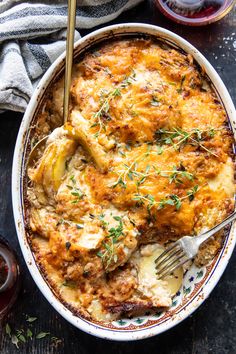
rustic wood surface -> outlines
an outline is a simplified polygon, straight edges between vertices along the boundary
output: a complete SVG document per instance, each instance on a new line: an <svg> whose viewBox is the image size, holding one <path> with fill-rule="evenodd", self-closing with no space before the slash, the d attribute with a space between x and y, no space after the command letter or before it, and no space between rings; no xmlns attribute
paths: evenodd
<svg viewBox="0 0 236 354"><path fill-rule="evenodd" d="M28 340L27 343L21 343L18 350L12 343L10 339L5 333L5 327L0 330L0 353L8 354L23 353L42 354L52 353L81 354L94 353L99 354L112 353L116 354L135 353L157 353L204 354L211 353L215 354L236 353L236 254L233 255L225 272L209 299L191 316L176 327L163 334L147 340L136 342L116 342L101 340L86 334L66 322L47 302L34 283L27 269L18 244L12 212L11 199L11 171L14 146L22 115L14 112L6 112L0 116L0 233L6 237L17 253L21 267L22 277L21 291L18 300L6 321L14 330L31 328L32 333L51 332L46 338ZM129 11L117 18L113 23L126 22L141 22L154 24L169 29L187 39L202 52L215 68L225 83L234 101L236 97L236 9L218 23L199 28L192 28L179 25L169 21L155 9L152 2L145 1L136 8ZM25 319L27 314L38 318L30 325ZM87 31L81 31L82 36Z"/></svg>

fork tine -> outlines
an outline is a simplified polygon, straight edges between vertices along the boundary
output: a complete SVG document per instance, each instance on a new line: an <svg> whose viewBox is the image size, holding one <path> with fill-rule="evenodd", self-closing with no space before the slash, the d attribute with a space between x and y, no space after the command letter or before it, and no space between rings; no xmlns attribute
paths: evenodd
<svg viewBox="0 0 236 354"><path fill-rule="evenodd" d="M173 245L168 248L162 253L161 254L155 261L156 265L156 267L163 261L163 257L164 259L166 255L170 253L171 254L180 248L180 246L178 244L174 243Z"/></svg>
<svg viewBox="0 0 236 354"><path fill-rule="evenodd" d="M180 267L184 264L189 260L186 256L182 257L175 262L173 262L172 266L168 268L168 269L161 273L156 272L158 279L166 278L165 277L170 274L175 270Z"/></svg>
<svg viewBox="0 0 236 354"><path fill-rule="evenodd" d="M166 263L164 262L162 267L156 267L157 273L162 273L169 269L169 268L183 257L185 256L185 253L181 250L177 251L169 260L170 261Z"/></svg>
<svg viewBox="0 0 236 354"><path fill-rule="evenodd" d="M166 254L166 258L165 256L161 261L157 262L156 263L156 270L157 268L161 269L165 266L167 266L171 260L172 261L174 259L183 252L183 250L179 248L175 248L177 249L171 252L169 252Z"/></svg>

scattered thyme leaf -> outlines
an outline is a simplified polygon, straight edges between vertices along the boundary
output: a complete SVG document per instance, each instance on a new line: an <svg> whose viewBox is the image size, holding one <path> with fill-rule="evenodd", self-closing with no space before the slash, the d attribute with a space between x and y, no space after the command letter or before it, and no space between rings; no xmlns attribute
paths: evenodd
<svg viewBox="0 0 236 354"><path fill-rule="evenodd" d="M215 136L216 132L213 128L211 128L208 133L209 137L213 138Z"/></svg>
<svg viewBox="0 0 236 354"><path fill-rule="evenodd" d="M30 323L31 323L37 320L37 317L33 317L26 315L26 321Z"/></svg>
<svg viewBox="0 0 236 354"><path fill-rule="evenodd" d="M166 198L161 199L160 201L156 201L154 197L155 196L149 195L151 194L143 195L138 193L134 194L133 199L134 200L138 202L138 205L142 205L146 203L148 212L150 215L150 210L151 210L153 206L158 206L157 210L163 209L166 205L175 206L175 207L177 211L181 208L182 203L182 199L183 200L187 198L191 201L193 200L196 193L199 189L199 185L196 185L186 193L186 196L180 197L179 196L175 194L167 195Z"/></svg>
<svg viewBox="0 0 236 354"><path fill-rule="evenodd" d="M21 342L26 343L26 339L24 335L23 334L19 334L18 338Z"/></svg>
<svg viewBox="0 0 236 354"><path fill-rule="evenodd" d="M71 245L71 244L68 240L65 244L65 246L67 251L70 249Z"/></svg>
<svg viewBox="0 0 236 354"><path fill-rule="evenodd" d="M214 156L218 157L214 152L206 148L206 146L202 143L209 138L213 138L216 130L212 126L208 129L202 130L196 128L189 131L185 131L179 128L175 128L171 131L164 129L158 129L155 133L155 137L156 143L160 146L167 145L171 146L167 148L174 148L175 150L179 150L187 144L194 146L199 147L206 151L210 154ZM221 129L216 129L219 130Z"/></svg>
<svg viewBox="0 0 236 354"><path fill-rule="evenodd" d="M160 101L158 100L156 96L152 96L152 99L150 103L152 106L156 107L160 105Z"/></svg>
<svg viewBox="0 0 236 354"><path fill-rule="evenodd" d="M173 194L174 195L170 195L171 200L175 201L174 202L174 204L176 208L176 210L179 210L181 206L182 205L181 200L177 195Z"/></svg>
<svg viewBox="0 0 236 354"><path fill-rule="evenodd" d="M180 167L178 167L174 166L173 169L172 173L169 176L169 182L171 183L182 184L183 182L183 178L184 178L191 181L193 180L194 176L192 173L186 171L185 168L182 171L183 167L181 164Z"/></svg>
<svg viewBox="0 0 236 354"><path fill-rule="evenodd" d="M79 201L79 199L74 199L76 200L71 201L71 204L77 204Z"/></svg>
<svg viewBox="0 0 236 354"><path fill-rule="evenodd" d="M81 224L76 224L76 228L79 229L83 229L85 227Z"/></svg>
<svg viewBox="0 0 236 354"><path fill-rule="evenodd" d="M118 222L118 226L107 229L108 233L108 234L105 241L103 241L102 245L104 248L104 250L100 251L97 252L97 256L101 258L104 268L107 269L111 263L112 262L117 263L118 259L118 257L116 253L115 254L115 249L114 245L118 242L119 238L123 235L123 225L122 218L119 216L113 216L113 219Z"/></svg>
<svg viewBox="0 0 236 354"><path fill-rule="evenodd" d="M119 154L124 157L126 157L126 155L122 150L118 150Z"/></svg>
<svg viewBox="0 0 236 354"><path fill-rule="evenodd" d="M161 155L163 153L164 149L160 146L157 145L156 147L157 149L157 155Z"/></svg>
<svg viewBox="0 0 236 354"><path fill-rule="evenodd" d="M196 184L194 187L187 192L187 195L190 202L194 200L195 195L197 192L199 188L198 184L197 186Z"/></svg>
<svg viewBox="0 0 236 354"><path fill-rule="evenodd" d="M36 335L36 339L40 339L44 338L49 335L50 335L50 332L41 332Z"/></svg>
<svg viewBox="0 0 236 354"><path fill-rule="evenodd" d="M183 89L183 85L186 78L186 75L184 75L181 77L180 86L177 90L178 93L181 93Z"/></svg>
<svg viewBox="0 0 236 354"><path fill-rule="evenodd" d="M98 131L93 135L96 139L104 128L104 130L106 129L104 124L102 120L100 119L103 117L109 117L109 121L112 118L108 116L108 113L110 109L110 102L113 98L122 96L121 95L121 89L123 89L132 84L135 79L136 75L134 71L129 77L125 77L124 79L119 86L115 88L115 89L108 92L104 92L104 90L101 91L102 101L101 99L100 107L98 111L94 113L94 117L97 121L90 126L90 128L98 126L99 127Z"/></svg>
<svg viewBox="0 0 236 354"><path fill-rule="evenodd" d="M14 333L11 337L11 341L13 345L14 344L19 350L19 340L15 334Z"/></svg>
<svg viewBox="0 0 236 354"><path fill-rule="evenodd" d="M31 339L32 341L32 337L33 335L32 331L28 328L26 333L27 337Z"/></svg>
<svg viewBox="0 0 236 354"><path fill-rule="evenodd" d="M114 188L119 185L125 189L126 188L126 184L122 178L123 177L119 177L115 183L111 185L113 186L110 187Z"/></svg>
<svg viewBox="0 0 236 354"><path fill-rule="evenodd" d="M11 328L9 324L7 322L5 329L6 333L9 337L10 339L11 337Z"/></svg>
<svg viewBox="0 0 236 354"><path fill-rule="evenodd" d="M68 287L73 289L77 287L77 285L75 281L69 280L65 280L62 284L62 286Z"/></svg>
<svg viewBox="0 0 236 354"><path fill-rule="evenodd" d="M74 185L75 183L76 185L76 181L74 176L73 174L70 178L70 179Z"/></svg>

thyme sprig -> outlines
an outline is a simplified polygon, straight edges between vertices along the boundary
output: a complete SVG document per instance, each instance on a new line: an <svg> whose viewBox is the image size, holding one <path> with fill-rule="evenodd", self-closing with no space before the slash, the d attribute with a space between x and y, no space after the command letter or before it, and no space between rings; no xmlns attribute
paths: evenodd
<svg viewBox="0 0 236 354"><path fill-rule="evenodd" d="M145 171L141 172L137 170L137 162L132 164L132 168L124 163L126 170L122 170L117 180L112 186L114 189L117 185L121 185L125 189L127 185L126 176L132 181L136 178L139 178L136 182L137 187L144 183L147 178L151 176L159 176L168 178L170 183L182 184L184 181L184 179L192 181L194 178L194 174L187 171L185 167L181 164L178 166L173 166L172 170L162 170L158 169L153 165L147 165Z"/></svg>
<svg viewBox="0 0 236 354"><path fill-rule="evenodd" d="M146 152L140 155L132 162L130 166L124 164L124 166L126 169L122 171L121 172L118 176L117 180L112 184L111 183L110 187L114 188L119 185L123 187L124 188L126 188L127 184L127 177L128 175L131 180L130 176L136 172L137 174L137 171L135 171L137 166L137 163L140 162L146 158L151 152L151 144L150 146L148 143Z"/></svg>
<svg viewBox="0 0 236 354"><path fill-rule="evenodd" d="M121 96L121 92L119 88L115 88L115 89L108 93L106 97L102 102L100 108L94 115L94 118L98 121L91 126L92 127L99 126L99 129L97 133L96 131L95 137L98 137L104 127L104 125L101 119L104 115L108 114L110 107L110 102L114 97Z"/></svg>
<svg viewBox="0 0 236 354"><path fill-rule="evenodd" d="M46 332L42 331L38 333L34 330L33 326L33 322L37 320L37 317L33 317L26 315L27 328L24 324L20 329L14 328L9 325L9 323L6 323L5 330L5 332L13 345L15 345L18 350L19 348L21 353L23 350L23 345L29 343L30 340L36 339L40 340L48 336L50 336L51 341L55 340L56 337L51 336L50 332ZM58 337L57 340L59 340L60 341Z"/></svg>
<svg viewBox="0 0 236 354"><path fill-rule="evenodd" d="M115 216L112 218L118 222L118 224L116 227L112 227L109 229L107 229L108 235L107 234L106 239L102 244L104 250L97 253L97 256L101 258L104 267L106 271L112 262L116 263L118 259L118 257L115 249L115 245L118 241L121 236L124 235L123 230L123 223L121 217L117 216ZM102 223L103 228L107 228L108 224L108 223L103 220L104 216L104 215L99 217Z"/></svg>
<svg viewBox="0 0 236 354"><path fill-rule="evenodd" d="M219 156L207 148L203 143L205 141L215 136L216 132L222 128L215 129L217 128L209 127L209 129L201 130L197 128L193 129L189 131L185 131L179 128L175 128L171 131L164 129L158 129L155 134L156 150L153 145L149 143L147 151L136 158L129 166L124 164L125 169L119 172L117 180L109 187L114 187L119 186L126 188L127 186L127 177L131 180L135 177L140 177L139 183L143 183L146 178L152 174L138 172L136 168L138 163L145 159L149 155L154 153L158 155L162 154L164 151L168 151L170 149L180 150L184 145L189 144L201 148L206 151L213 156L217 157ZM163 176L170 173L170 183L175 182L182 183L182 178L184 177L190 180L193 180L193 175L185 171L178 168L174 168L173 171L162 171L158 172ZM169 145L169 147L165 148L164 145Z"/></svg>
<svg viewBox="0 0 236 354"><path fill-rule="evenodd" d="M211 128L203 130L196 128L189 131L185 131L179 128L174 128L172 132L165 129L158 129L155 133L156 142L161 146L166 145L170 145L170 148L174 148L176 150L180 150L184 145L189 144L194 146L199 147L216 157L219 156L204 146L203 142L215 136L217 130L222 130L218 129Z"/></svg>
<svg viewBox="0 0 236 354"><path fill-rule="evenodd" d="M94 117L96 121L95 123L91 125L91 128L94 127L98 126L99 128L97 132L93 135L97 138L103 129L105 129L104 123L102 121L102 117L108 115L110 108L110 102L113 98L121 96L121 90L132 84L135 79L136 73L135 74L134 70L130 76L125 76L124 80L121 83L118 87L106 93L105 98L104 95L104 90L102 90L102 97L99 110L95 113L93 117Z"/></svg>
<svg viewBox="0 0 236 354"><path fill-rule="evenodd" d="M158 99L155 95L153 95L150 103L152 105L150 106L158 107L160 105L160 101Z"/></svg>
<svg viewBox="0 0 236 354"><path fill-rule="evenodd" d="M180 86L177 90L178 93L182 93L183 89L183 85L186 79L186 75L184 75L181 77Z"/></svg>
<svg viewBox="0 0 236 354"><path fill-rule="evenodd" d="M159 201L156 201L153 195L150 194L144 195L137 193L134 195L133 200L137 201L139 205L147 204L148 213L154 206L158 206L158 210L163 209L166 205L175 206L176 210L179 210L182 204L182 200L189 199L190 203L194 199L195 195L199 189L199 185L195 185L194 187L187 191L186 195L182 197L179 197L179 196L175 194L171 194L167 196Z"/></svg>
<svg viewBox="0 0 236 354"><path fill-rule="evenodd" d="M72 196L76 197L77 198L70 202L73 204L75 204L77 203L84 197L84 193L81 190L81 189L76 186L76 181L74 176L73 174L70 178L70 180L72 184L73 185L67 185L65 186L69 189Z"/></svg>

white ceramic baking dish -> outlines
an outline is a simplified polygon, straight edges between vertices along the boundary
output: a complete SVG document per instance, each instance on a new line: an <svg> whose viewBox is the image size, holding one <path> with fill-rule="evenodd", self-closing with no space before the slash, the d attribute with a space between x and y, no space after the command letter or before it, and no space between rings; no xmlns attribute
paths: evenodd
<svg viewBox="0 0 236 354"><path fill-rule="evenodd" d="M25 169L24 162L25 158L27 141L31 125L40 102L48 86L63 69L65 54L62 54L53 64L45 74L36 89L30 101L21 124L16 144L13 162L12 179L12 197L15 223L21 249L29 270L36 284L52 306L67 320L75 326L88 333L103 338L115 340L137 340L153 336L167 330L176 325L186 318L203 303L219 280L231 256L236 240L235 229L233 225L227 236L220 252L209 266L198 269L193 265L185 276L183 286L174 298L171 309L166 312L146 315L138 318L124 319L107 324L91 322L75 315L61 303L45 280L38 267L28 242L25 229L23 197L23 177ZM80 39L75 45L75 57L102 41L118 37L145 35L150 35L167 42L179 48L192 55L197 63L204 69L226 110L232 129L235 130L235 122L236 118L234 106L227 90L219 76L211 65L200 52L184 39L169 31L152 25L132 23L133 24L121 24L102 28Z"/></svg>

